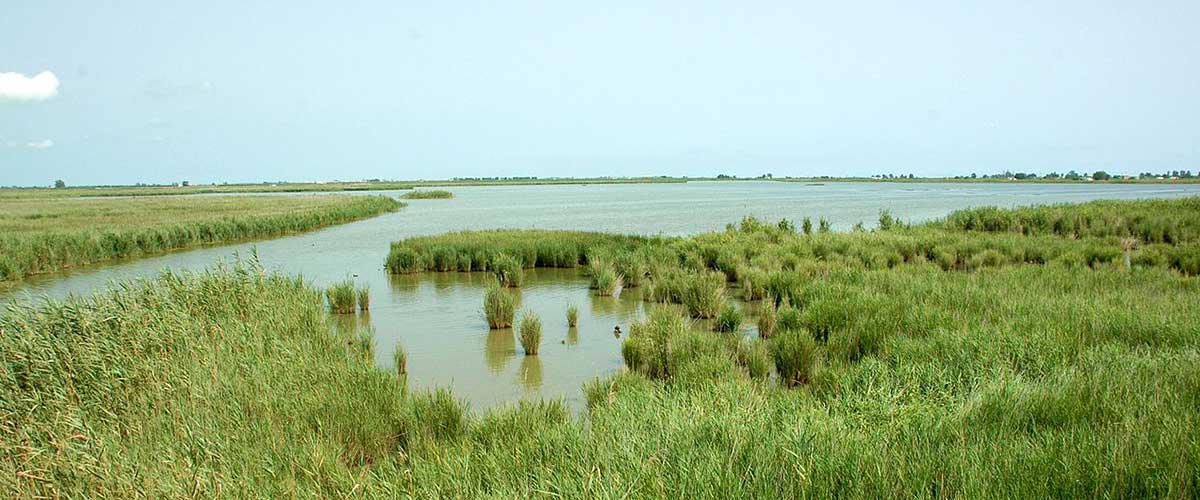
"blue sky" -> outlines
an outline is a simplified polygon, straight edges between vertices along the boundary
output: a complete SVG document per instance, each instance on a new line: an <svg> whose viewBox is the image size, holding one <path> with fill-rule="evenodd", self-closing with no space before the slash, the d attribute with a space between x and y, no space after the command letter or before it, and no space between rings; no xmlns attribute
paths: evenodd
<svg viewBox="0 0 1200 500"><path fill-rule="evenodd" d="M1200 169L1200 1L926 2L420 2L207 2L7 0L0 18L0 72L30 77L49 70L58 81L55 96L23 94L10 85L8 99L0 99L0 185L47 184L58 177L71 184L240 181L531 175L857 175L885 172L945 175L974 172Z"/></svg>

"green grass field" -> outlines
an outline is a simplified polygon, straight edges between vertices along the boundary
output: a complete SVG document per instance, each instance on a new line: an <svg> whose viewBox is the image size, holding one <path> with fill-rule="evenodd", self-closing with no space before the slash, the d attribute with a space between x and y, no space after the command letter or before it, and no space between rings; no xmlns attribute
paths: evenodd
<svg viewBox="0 0 1200 500"><path fill-rule="evenodd" d="M581 387L588 402L585 415L573 416L560 401L528 402L474 414L448 392L408 392L401 375L376 369L363 355L371 336L332 329L323 292L294 279L265 273L252 262L200 274L168 275L87 299L19 306L0 317L0 487L15 497L231 497L512 498L913 498L1193 498L1200 494L1200 308L1200 281L1186 264L1197 249L1189 228L1200 215L1193 199L1173 202L1120 202L1002 211L979 209L914 228L892 221L884 231L808 235L794 225L747 219L722 231L685 238L643 238L557 231L497 231L416 238L394 244L387 264L393 272L483 269L494 255L513 256L527 266L579 267L598 260L624 276L625 285L651 288L648 316L631 327L620 353L627 367ZM770 339L715 332L692 319L692 305L732 304L739 296L770 312ZM1016 224L964 227L963 221L1027 221ZM1027 222L1044 220L1051 230L1026 230ZM1054 220L1090 221L1070 227Z"/></svg>
<svg viewBox="0 0 1200 500"><path fill-rule="evenodd" d="M399 209L403 204L390 198L375 196L315 196L225 196L102 198L0 198L0 283L17 281L27 276L110 260L126 258L201 245L278 236L352 221Z"/></svg>

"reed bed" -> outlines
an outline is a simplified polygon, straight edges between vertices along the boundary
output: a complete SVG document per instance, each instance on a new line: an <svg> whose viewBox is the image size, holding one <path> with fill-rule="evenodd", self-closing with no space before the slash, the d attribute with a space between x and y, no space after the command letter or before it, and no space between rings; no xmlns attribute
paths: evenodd
<svg viewBox="0 0 1200 500"><path fill-rule="evenodd" d="M452 192L444 190L413 190L401 195L401 199L449 199L454 197Z"/></svg>
<svg viewBox="0 0 1200 500"><path fill-rule="evenodd" d="M0 283L20 280L28 276L106 261L149 255L190 247L280 236L358 220L397 210L404 205L391 198L380 196L299 196L293 197L215 196L211 197L161 197L114 199L16 199L0 201Z"/></svg>

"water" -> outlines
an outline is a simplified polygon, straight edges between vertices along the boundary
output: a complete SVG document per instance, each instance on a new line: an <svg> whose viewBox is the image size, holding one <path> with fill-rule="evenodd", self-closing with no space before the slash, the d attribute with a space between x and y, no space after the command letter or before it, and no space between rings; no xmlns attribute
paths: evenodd
<svg viewBox="0 0 1200 500"><path fill-rule="evenodd" d="M342 316L338 321L368 323L377 330L376 363L390 370L392 350L399 344L409 352L409 383L416 388L449 387L480 409L524 398L563 398L574 408L582 407L582 383L620 368L620 341L611 333L617 324L625 330L643 309L635 288L616 298L590 296L585 277L573 270L537 270L529 273L522 295L522 306L539 314L543 322L543 344L540 356L524 356L512 330L489 331L481 313L483 275L471 273L430 274L422 276L388 276L383 267L390 242L407 237L471 229L516 228L571 229L626 233L684 235L720 229L748 214L768 219L824 216L832 222L835 230L847 229L860 220L871 226L881 208L914 223L940 217L955 209L981 205L1007 206L1106 199L1200 196L1200 185L869 183L698 182L683 184L454 187L451 200L413 200L399 212L301 235L257 242L196 249L34 278L2 297L0 301L87 294L106 288L111 281L152 276L164 268L198 270L256 249L265 268L302 276L320 287L348 277L371 288L371 310L366 317ZM566 328L565 311L568 302L580 306L580 323L577 329ZM312 196L321 194L301 193L272 195Z"/></svg>

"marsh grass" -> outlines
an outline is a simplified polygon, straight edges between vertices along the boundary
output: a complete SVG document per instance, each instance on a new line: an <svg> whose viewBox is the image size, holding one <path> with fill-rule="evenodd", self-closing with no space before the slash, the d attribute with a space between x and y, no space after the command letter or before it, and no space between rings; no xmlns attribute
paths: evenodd
<svg viewBox="0 0 1200 500"><path fill-rule="evenodd" d="M521 316L519 324L519 337L522 348L526 355L537 355L539 351L542 337L541 329L541 322L539 316L529 311L525 311Z"/></svg>
<svg viewBox="0 0 1200 500"><path fill-rule="evenodd" d="M338 314L352 314L355 312L358 298L358 294L353 281L348 280L336 283L327 288L325 293L331 311Z"/></svg>
<svg viewBox="0 0 1200 500"><path fill-rule="evenodd" d="M401 195L401 198L406 199L449 199L454 197L452 192L444 190L414 190Z"/></svg>
<svg viewBox="0 0 1200 500"><path fill-rule="evenodd" d="M257 269L227 269L199 275L171 274L89 298L15 305L0 316L0 489L19 497L212 497L525 498L550 494L568 498L990 498L1192 498L1200 459L1200 308L1200 281L1187 272L1194 243L1140 243L1124 265L1120 237L956 230L925 225L851 234L793 235L776 224L749 222L732 230L654 242L644 291L672 305L649 304L620 347L627 368L585 384L586 414L575 419L560 401L517 403L472 413L448 391L408 393L392 371L379 370L362 355L354 330L331 331L321 290ZM733 261L739 281L762 272L779 319L767 341L714 334L693 321L681 298L693 279L712 273L724 288ZM458 267L467 240L487 243L487 236L453 236L408 247L420 261L434 254ZM482 362L499 372L515 347L513 331L497 331L505 356L484 354ZM542 381L540 355L522 358L520 382L536 388ZM556 235L535 242L522 232L507 244L479 248L555 248ZM1005 257L999 265L978 266L989 249ZM597 249L576 247L563 255L591 255ZM946 268L930 257L935 252L954 259Z"/></svg>
<svg viewBox="0 0 1200 500"><path fill-rule="evenodd" d="M821 356L819 345L809 333L803 329L784 330L770 340L770 349L776 370L780 377L782 382L788 386L794 386L811 382L820 368Z"/></svg>
<svg viewBox="0 0 1200 500"><path fill-rule="evenodd" d="M579 317L579 309L577 305L573 304L568 304L566 311L566 318L568 326L569 327L573 328L577 326Z"/></svg>
<svg viewBox="0 0 1200 500"><path fill-rule="evenodd" d="M368 311L370 307L370 293L368 285L363 285L362 287L358 288L356 292L358 309L361 311Z"/></svg>
<svg viewBox="0 0 1200 500"><path fill-rule="evenodd" d="M397 375L402 377L407 375L407 364L408 356L402 345L397 344L393 352L393 365Z"/></svg>
<svg viewBox="0 0 1200 500"><path fill-rule="evenodd" d="M595 290L598 295L605 296L615 296L620 292L624 278L609 261L597 256L593 256L588 259L588 274L590 278L590 287Z"/></svg>
<svg viewBox="0 0 1200 500"><path fill-rule="evenodd" d="M739 333L743 322L743 316L741 310L731 303L726 305L716 317L714 322L713 331L727 333Z"/></svg>
<svg viewBox="0 0 1200 500"><path fill-rule="evenodd" d="M523 284L524 278L524 272L520 261L510 255L504 254L500 254L491 260L490 268L495 275L499 283L506 287L518 288Z"/></svg>
<svg viewBox="0 0 1200 500"><path fill-rule="evenodd" d="M492 281L486 288L484 296L484 311L487 322L491 329L502 329L512 327L517 303L517 298L515 294L507 290L496 281Z"/></svg>
<svg viewBox="0 0 1200 500"><path fill-rule="evenodd" d="M764 300L764 302L758 311L758 316L756 320L759 337L763 339L769 339L774 333L779 320L778 310L773 298L769 298L768 300Z"/></svg>

